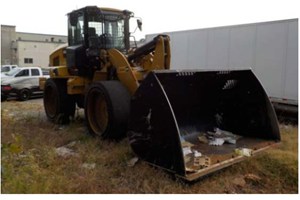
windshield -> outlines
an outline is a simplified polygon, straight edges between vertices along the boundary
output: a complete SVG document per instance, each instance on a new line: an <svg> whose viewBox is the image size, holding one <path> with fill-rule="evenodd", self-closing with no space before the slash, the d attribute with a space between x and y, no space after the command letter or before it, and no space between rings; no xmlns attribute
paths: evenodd
<svg viewBox="0 0 300 200"><path fill-rule="evenodd" d="M12 76L18 73L21 69L22 68L17 68L13 69L10 71L6 73L4 73L8 76Z"/></svg>
<svg viewBox="0 0 300 200"><path fill-rule="evenodd" d="M4 66L2 67L1 68L1 72L6 72L10 71L10 67L8 66Z"/></svg>
<svg viewBox="0 0 300 200"><path fill-rule="evenodd" d="M69 34L69 44L70 46L83 44L88 41L88 46L95 46L99 48L109 49L114 48L121 50L125 50L125 22L124 15L119 13L109 13L91 12L87 12L85 15L84 12L78 12L73 19L71 15L69 17L69 24L68 28Z"/></svg>
<svg viewBox="0 0 300 200"><path fill-rule="evenodd" d="M109 42L107 47L110 48L123 49L125 48L124 35L124 19L121 18L117 15L107 15L105 16L104 31L107 36L108 42Z"/></svg>
<svg viewBox="0 0 300 200"><path fill-rule="evenodd" d="M99 37L100 43L101 44L105 46L103 47L107 49L111 48L115 48L121 50L125 48L124 35L124 20L122 16L121 15L111 14L110 15L106 14L105 13L104 19L96 15L90 15L88 19L88 31L89 37Z"/></svg>

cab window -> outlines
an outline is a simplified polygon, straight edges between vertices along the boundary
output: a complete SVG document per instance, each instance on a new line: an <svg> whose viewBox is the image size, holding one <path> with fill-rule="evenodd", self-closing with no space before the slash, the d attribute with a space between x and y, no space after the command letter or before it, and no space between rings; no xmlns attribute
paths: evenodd
<svg viewBox="0 0 300 200"><path fill-rule="evenodd" d="M18 73L17 73L15 77L18 77L29 76L29 70L27 69L23 69L25 70L22 70Z"/></svg>
<svg viewBox="0 0 300 200"><path fill-rule="evenodd" d="M39 76L40 74L38 69L31 69L31 75L34 76Z"/></svg>
<svg viewBox="0 0 300 200"><path fill-rule="evenodd" d="M84 20L83 13L77 13L77 16L73 18L75 18L76 23L71 23L71 20L69 19L68 31L69 39L69 44L70 46L75 45L81 44L83 43L84 35Z"/></svg>

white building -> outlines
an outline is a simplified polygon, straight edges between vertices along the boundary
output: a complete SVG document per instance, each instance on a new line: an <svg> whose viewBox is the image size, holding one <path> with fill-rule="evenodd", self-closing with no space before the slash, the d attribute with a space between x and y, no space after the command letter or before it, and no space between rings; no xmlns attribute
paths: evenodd
<svg viewBox="0 0 300 200"><path fill-rule="evenodd" d="M15 31L15 26L1 25L1 64L15 64L21 66L39 66L44 67L49 66L49 56L51 52L59 46L63 44L67 43L67 36L56 35L44 34L28 33L18 32Z"/></svg>

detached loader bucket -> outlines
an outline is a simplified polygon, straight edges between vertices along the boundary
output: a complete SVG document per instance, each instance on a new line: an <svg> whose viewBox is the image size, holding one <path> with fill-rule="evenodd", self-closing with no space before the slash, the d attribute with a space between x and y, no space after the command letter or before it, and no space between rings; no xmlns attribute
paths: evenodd
<svg viewBox="0 0 300 200"><path fill-rule="evenodd" d="M132 149L141 159L172 172L181 177L188 180L193 180L242 160L258 152L267 148L280 140L280 136L277 119L272 106L262 86L251 70L229 71L168 71L154 71L149 73L136 92L132 99L131 106L131 114L128 135Z"/></svg>

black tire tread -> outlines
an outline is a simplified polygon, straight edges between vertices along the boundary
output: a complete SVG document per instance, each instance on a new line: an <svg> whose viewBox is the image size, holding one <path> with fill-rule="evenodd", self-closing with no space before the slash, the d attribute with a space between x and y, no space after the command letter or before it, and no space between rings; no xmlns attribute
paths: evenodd
<svg viewBox="0 0 300 200"><path fill-rule="evenodd" d="M55 116L50 116L47 114L46 107L45 110L46 114L49 120L56 123L60 124L64 124L69 123L69 119L70 117L74 117L76 107L75 100L72 96L67 94L67 79L53 79L49 78L48 80L47 78L45 85L45 89L48 87L52 87L55 91L58 103L56 109ZM44 107L45 105L45 94L44 96Z"/></svg>
<svg viewBox="0 0 300 200"><path fill-rule="evenodd" d="M124 138L126 135L130 110L130 95L126 88L118 81L98 81L91 84L86 94L85 99L85 116L87 117L87 104L89 96L89 91L96 88L100 92L104 95L108 108L108 113L109 117L107 129L101 136L103 139L107 139L118 140ZM95 134L90 125L88 119L87 121L88 129L91 134Z"/></svg>

